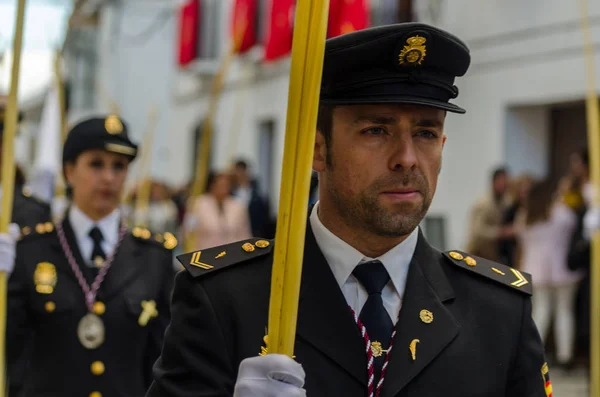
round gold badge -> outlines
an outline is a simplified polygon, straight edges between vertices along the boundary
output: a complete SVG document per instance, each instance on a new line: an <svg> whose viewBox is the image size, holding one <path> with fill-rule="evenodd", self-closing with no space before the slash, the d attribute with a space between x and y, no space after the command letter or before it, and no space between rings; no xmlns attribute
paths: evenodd
<svg viewBox="0 0 600 397"><path fill-rule="evenodd" d="M51 313L55 311L56 307L55 303L53 301L49 301L45 303L45 308L46 312Z"/></svg>
<svg viewBox="0 0 600 397"><path fill-rule="evenodd" d="M102 375L105 371L105 366L103 362L99 361L96 361L91 364L91 373L97 376Z"/></svg>
<svg viewBox="0 0 600 397"><path fill-rule="evenodd" d="M423 309L420 313L420 318L422 322L428 324L433 322L433 313L428 310Z"/></svg>
<svg viewBox="0 0 600 397"><path fill-rule="evenodd" d="M93 306L94 313L97 315L103 315L105 312L106 308L104 303L97 301L99 302L95 302Z"/></svg>
<svg viewBox="0 0 600 397"><path fill-rule="evenodd" d="M123 125L118 117L114 115L111 115L105 119L105 128L108 133L112 135L120 134L123 130Z"/></svg>

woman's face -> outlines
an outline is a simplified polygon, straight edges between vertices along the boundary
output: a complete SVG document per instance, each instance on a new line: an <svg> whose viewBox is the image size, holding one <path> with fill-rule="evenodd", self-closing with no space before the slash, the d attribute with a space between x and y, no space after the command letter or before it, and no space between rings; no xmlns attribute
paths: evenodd
<svg viewBox="0 0 600 397"><path fill-rule="evenodd" d="M218 199L223 199L230 195L231 189L231 181L229 176L224 174L216 176L211 189L211 193Z"/></svg>
<svg viewBox="0 0 600 397"><path fill-rule="evenodd" d="M73 202L87 215L93 219L100 219L113 211L119 206L122 195L130 161L128 157L98 149L86 151L79 155L75 161L65 165L65 176L73 191Z"/></svg>

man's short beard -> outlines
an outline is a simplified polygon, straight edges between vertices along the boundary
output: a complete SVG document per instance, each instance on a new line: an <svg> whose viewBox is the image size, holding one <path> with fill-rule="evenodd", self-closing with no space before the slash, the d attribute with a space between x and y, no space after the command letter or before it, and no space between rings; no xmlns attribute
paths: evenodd
<svg viewBox="0 0 600 397"><path fill-rule="evenodd" d="M404 236L410 234L420 223L425 216L430 206L432 199L429 187L425 178L419 171L398 172L390 177L382 178L373 183L356 196L350 197L343 195L333 181L333 169L329 168L326 172L330 174L327 186L330 195L339 215L347 226L358 229L367 231L378 236L391 238ZM379 201L379 193L387 188L396 188L400 186L410 186L418 190L422 194L423 199L419 206L415 207L408 203L396 205L398 209L405 207L404 211L392 212L381 205Z"/></svg>

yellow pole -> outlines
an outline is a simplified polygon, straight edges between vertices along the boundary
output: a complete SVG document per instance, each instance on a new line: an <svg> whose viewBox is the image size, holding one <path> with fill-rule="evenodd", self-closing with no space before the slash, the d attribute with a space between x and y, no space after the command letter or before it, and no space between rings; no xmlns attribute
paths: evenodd
<svg viewBox="0 0 600 397"><path fill-rule="evenodd" d="M590 170L590 179L594 188L593 206L598 207L600 206L600 161L600 109L596 90L594 56L594 50L588 15L588 0L580 0L581 14L581 24L584 36L584 49L586 64L587 89L586 94L586 108ZM592 254L590 270L591 274L591 314L590 381L590 396L595 397L600 396L600 314L600 266L600 231L596 231L592 238Z"/></svg>
<svg viewBox="0 0 600 397"><path fill-rule="evenodd" d="M18 0L17 7L15 29L13 41L13 58L10 88L4 122L4 129L2 145L2 203L0 215L0 232L7 233L12 216L15 174L14 147L14 138L16 133L18 110L18 89L22 43L25 8L25 0ZM5 352L6 334L7 274L0 271L0 396L6 396L7 392L6 381L6 356Z"/></svg>
<svg viewBox="0 0 600 397"><path fill-rule="evenodd" d="M61 148L65 141L67 133L66 112L66 101L64 89L64 82L62 77L61 56L60 50L57 50L55 54L54 69L55 82L58 96L60 116ZM65 197L65 184L62 172L58 172L56 176L55 193L55 197Z"/></svg>
<svg viewBox="0 0 600 397"><path fill-rule="evenodd" d="M225 79L229 68L234 59L237 49L241 46L247 21L243 20L234 22L237 26L234 32L234 39L230 49L223 60L213 81L207 115L203 122L202 129L202 134L199 144L198 158L196 159L195 178L192 184L190 193L187 205L188 211L193 209L193 204L194 200L205 191L208 177L209 167L209 157L213 131L214 119L216 116ZM194 233L188 230L184 245L185 251L193 251L195 242Z"/></svg>
<svg viewBox="0 0 600 397"><path fill-rule="evenodd" d="M151 162L152 148L154 133L157 123L157 119L158 115L156 107L152 105L148 120L148 128L145 134L144 145L142 148L142 160L140 164L141 176L141 184L137 194L134 217L140 214L143 220L139 226L147 227L148 225L147 218L151 191L150 168Z"/></svg>
<svg viewBox="0 0 600 397"><path fill-rule="evenodd" d="M316 122L320 90L329 4L329 0L299 0L297 4L292 53L292 60L288 99L286 130L281 186L272 277L268 332L268 353L286 354L292 358L294 348L302 266L312 160L316 130Z"/></svg>

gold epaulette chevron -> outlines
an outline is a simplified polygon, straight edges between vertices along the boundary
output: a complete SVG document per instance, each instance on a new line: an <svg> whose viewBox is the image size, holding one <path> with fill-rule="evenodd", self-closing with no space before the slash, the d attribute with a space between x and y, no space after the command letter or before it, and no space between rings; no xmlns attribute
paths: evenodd
<svg viewBox="0 0 600 397"><path fill-rule="evenodd" d="M269 254L272 250L274 243L270 240L254 238L222 246L201 250L178 256L177 258L186 270L194 277L208 274L215 271L259 257Z"/></svg>
<svg viewBox="0 0 600 397"><path fill-rule="evenodd" d="M449 251L442 254L454 264L462 268L490 279L498 282L514 289L530 295L532 294L531 276L527 273L523 273L516 269L483 258L475 257L460 251Z"/></svg>
<svg viewBox="0 0 600 397"><path fill-rule="evenodd" d="M209 270L214 268L214 266L201 262L200 259L202 252L200 251L196 251L198 252L194 252L190 261L190 265L198 267L205 270Z"/></svg>
<svg viewBox="0 0 600 397"><path fill-rule="evenodd" d="M511 283L512 286L520 288L530 283L529 282L526 278L525 278L521 272L511 267L511 271L517 278L518 279Z"/></svg>

